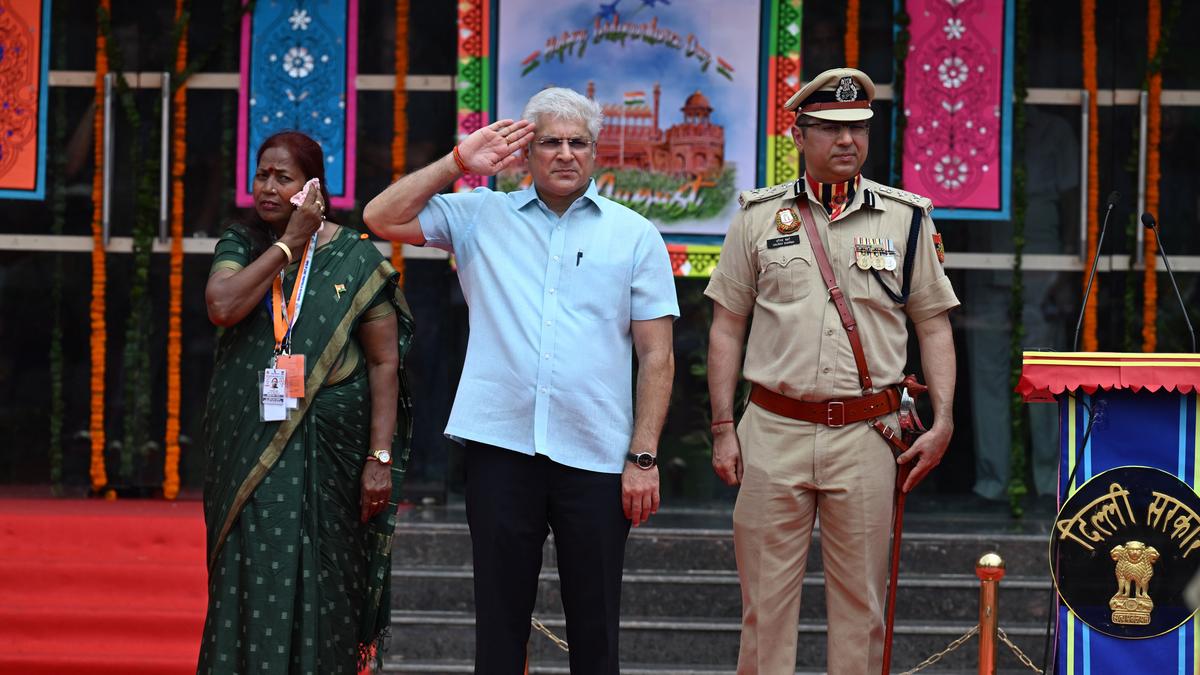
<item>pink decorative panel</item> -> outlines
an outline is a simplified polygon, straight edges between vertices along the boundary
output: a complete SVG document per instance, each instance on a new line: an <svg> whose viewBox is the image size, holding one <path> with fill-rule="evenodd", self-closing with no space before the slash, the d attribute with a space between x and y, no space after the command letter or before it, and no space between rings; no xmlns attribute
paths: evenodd
<svg viewBox="0 0 1200 675"><path fill-rule="evenodd" d="M903 183L906 189L930 197L940 210L966 210L952 215L967 218L1007 217L1010 154L1011 65L1009 19L1005 0L906 0L907 11L911 19L911 48L907 58L903 110L908 119L904 142Z"/></svg>

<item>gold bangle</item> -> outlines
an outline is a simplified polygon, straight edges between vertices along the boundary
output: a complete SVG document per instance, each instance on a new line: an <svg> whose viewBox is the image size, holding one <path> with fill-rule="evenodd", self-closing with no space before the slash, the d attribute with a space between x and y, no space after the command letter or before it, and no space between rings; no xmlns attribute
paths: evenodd
<svg viewBox="0 0 1200 675"><path fill-rule="evenodd" d="M271 245L280 248L280 250L284 252L287 259L288 264L292 264L293 258L292 253L290 249L286 244L281 241L276 241Z"/></svg>

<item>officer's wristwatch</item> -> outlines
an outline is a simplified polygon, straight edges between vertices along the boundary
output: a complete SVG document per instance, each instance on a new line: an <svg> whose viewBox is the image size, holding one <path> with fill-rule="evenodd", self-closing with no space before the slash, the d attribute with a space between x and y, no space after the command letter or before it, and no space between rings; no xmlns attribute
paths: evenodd
<svg viewBox="0 0 1200 675"><path fill-rule="evenodd" d="M367 460L373 460L385 465L390 465L392 462L392 455L390 449L377 449L371 451L367 457Z"/></svg>
<svg viewBox="0 0 1200 675"><path fill-rule="evenodd" d="M657 464L657 460L656 455L646 452L639 453L635 454L631 452L627 454L626 460L643 470L648 470L654 468Z"/></svg>

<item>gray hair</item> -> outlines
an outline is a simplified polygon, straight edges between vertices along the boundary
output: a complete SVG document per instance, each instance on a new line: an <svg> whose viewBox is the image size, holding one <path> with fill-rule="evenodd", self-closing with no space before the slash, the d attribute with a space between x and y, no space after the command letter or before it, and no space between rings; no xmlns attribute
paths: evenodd
<svg viewBox="0 0 1200 675"><path fill-rule="evenodd" d="M544 116L563 120L584 122L593 141L598 139L603 122L603 113L599 104L571 89L559 87L551 87L542 90L529 99L522 114L522 118L536 125L539 117Z"/></svg>

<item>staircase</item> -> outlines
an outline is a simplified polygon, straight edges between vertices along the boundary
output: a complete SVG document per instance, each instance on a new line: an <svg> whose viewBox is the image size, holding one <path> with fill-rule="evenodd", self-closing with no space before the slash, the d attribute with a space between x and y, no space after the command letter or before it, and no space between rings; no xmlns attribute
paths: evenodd
<svg viewBox="0 0 1200 675"><path fill-rule="evenodd" d="M622 603L621 639L622 671L625 675L731 673L736 669L741 608L728 511L664 511L631 533L627 547ZM1013 521L1006 515L954 514L935 502L923 512L911 508L906 516L893 657L893 672L908 670L977 624L979 585L973 567L980 554L995 550L1006 560L1007 574L1000 586L999 625L1035 663L1041 665L1045 625L1052 589L1045 556L1049 518ZM398 528L393 574L393 636L383 670L388 673L471 673L474 637L470 542L462 508L418 508L404 515ZM824 672L825 656L824 592L818 534L809 558L800 619L797 670L803 673ZM553 541L547 543L535 615L553 632L565 637L555 564ZM568 673L566 655L552 641L534 631L530 643L530 673ZM974 638L927 669L939 673L977 672L978 641ZM996 669L1008 673L1031 672L1002 644Z"/></svg>

